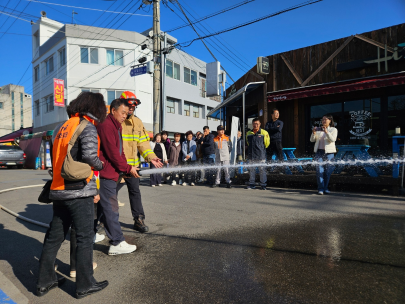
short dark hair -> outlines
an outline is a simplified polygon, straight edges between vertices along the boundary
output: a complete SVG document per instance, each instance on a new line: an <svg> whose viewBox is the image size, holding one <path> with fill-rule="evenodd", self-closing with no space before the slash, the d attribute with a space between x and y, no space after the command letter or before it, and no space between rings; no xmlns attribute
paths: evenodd
<svg viewBox="0 0 405 304"><path fill-rule="evenodd" d="M193 132L190 130L186 132L185 135L186 137L190 135L190 134L193 135Z"/></svg>
<svg viewBox="0 0 405 304"><path fill-rule="evenodd" d="M181 137L181 134L177 132L175 134L174 132L174 137L178 136Z"/></svg>
<svg viewBox="0 0 405 304"><path fill-rule="evenodd" d="M77 113L81 116L90 114L96 118L100 123L104 121L106 117L107 112L103 95L99 93L85 92L81 92L75 100L73 108L70 110L74 110L74 114Z"/></svg>
<svg viewBox="0 0 405 304"><path fill-rule="evenodd" d="M75 99L73 100L72 100L66 108L66 111L69 118L70 118L75 114L77 113L75 106L76 104L76 99Z"/></svg>
<svg viewBox="0 0 405 304"><path fill-rule="evenodd" d="M253 119L252 122L252 123L256 121L259 121L260 123L260 118L257 117Z"/></svg>
<svg viewBox="0 0 405 304"><path fill-rule="evenodd" d="M275 111L279 111L278 112L280 111L276 108L274 108L272 109L272 113L273 115Z"/></svg>
<svg viewBox="0 0 405 304"><path fill-rule="evenodd" d="M113 100L110 106L110 113L112 113L112 109L118 110L118 108L122 105L127 106L125 107L129 107L129 104L127 99L123 99L119 98L114 100Z"/></svg>
<svg viewBox="0 0 405 304"><path fill-rule="evenodd" d="M331 127L335 127L335 125L333 117L331 114L327 114L323 116L325 117L331 121L330 124Z"/></svg>
<svg viewBox="0 0 405 304"><path fill-rule="evenodd" d="M163 131L162 130L161 135L167 135L168 137L168 132L167 131Z"/></svg>
<svg viewBox="0 0 405 304"><path fill-rule="evenodd" d="M160 136L160 138L162 134L160 133L158 133L153 136L153 140L151 141L156 142L156 137Z"/></svg>
<svg viewBox="0 0 405 304"><path fill-rule="evenodd" d="M209 126L205 126L204 125L203 130L209 129L207 130L210 130Z"/></svg>

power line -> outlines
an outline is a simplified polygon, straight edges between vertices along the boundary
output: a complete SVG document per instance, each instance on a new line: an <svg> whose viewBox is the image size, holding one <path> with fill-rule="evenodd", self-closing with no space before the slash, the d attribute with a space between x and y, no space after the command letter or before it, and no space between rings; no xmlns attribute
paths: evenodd
<svg viewBox="0 0 405 304"><path fill-rule="evenodd" d="M193 24L199 23L203 21L213 17L224 13L242 6L251 2L256 1L254 0L248 0L241 2L231 6L219 11L213 13L203 17L194 20ZM165 32L171 32L191 25L188 23L185 24L174 28L167 31Z"/></svg>
<svg viewBox="0 0 405 304"><path fill-rule="evenodd" d="M24 11L29 5L31 3L27 3L27 4L22 11L18 17L22 16L21 15ZM6 33L7 33L9 29L13 26L16 21L16 18L11 25L10 25L6 31ZM0 36L0 41L2 38L5 34L4 32L2 36ZM21 1L22 0L20 0L19 4ZM17 3L17 5L16 8L18 5Z"/></svg>
<svg viewBox="0 0 405 304"><path fill-rule="evenodd" d="M8 16L5 21L4 21L0 27L0 30L8 20L10 16ZM16 6L15 6L13 10L12 8L12 14L14 12L15 8L17 8L21 1L22 0L20 0ZM8 6L9 1L7 4Z"/></svg>
<svg viewBox="0 0 405 304"><path fill-rule="evenodd" d="M228 32L247 26L266 19L271 18L296 9L314 4L320 2L324 1L322 0L311 0L313 1L308 1L291 7L277 12L272 14L261 17L248 22L243 23L239 25L229 28L207 35L203 37L196 38L182 43L178 43L177 45L183 45L187 43L189 43L186 45L182 47L188 47L194 42L198 40L201 40Z"/></svg>

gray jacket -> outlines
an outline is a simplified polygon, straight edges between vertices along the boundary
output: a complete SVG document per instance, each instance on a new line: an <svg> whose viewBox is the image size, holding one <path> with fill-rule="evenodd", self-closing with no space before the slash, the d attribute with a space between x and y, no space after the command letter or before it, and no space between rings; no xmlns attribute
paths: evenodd
<svg viewBox="0 0 405 304"><path fill-rule="evenodd" d="M98 142L97 131L95 127L92 123L88 123L78 138L77 142L79 146L78 150L82 154L78 158L81 162L86 163L93 167L95 171L100 171L103 166L100 160L97 155L98 147ZM82 189L78 190L50 190L50 198L54 200L67 200L86 197L90 197L98 195L98 191L96 182L96 178L97 177L93 176L89 183ZM63 124L56 126L54 133L56 135ZM54 137L53 135L52 141L54 141Z"/></svg>
<svg viewBox="0 0 405 304"><path fill-rule="evenodd" d="M214 138L215 159L217 163L225 161L230 161L230 154L232 150L232 143L229 137L225 135L221 139L220 135Z"/></svg>

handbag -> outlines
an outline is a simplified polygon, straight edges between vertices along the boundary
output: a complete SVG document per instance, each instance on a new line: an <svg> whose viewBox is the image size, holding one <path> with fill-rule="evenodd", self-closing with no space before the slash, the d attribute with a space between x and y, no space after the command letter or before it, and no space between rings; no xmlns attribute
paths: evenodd
<svg viewBox="0 0 405 304"><path fill-rule="evenodd" d="M70 181L79 181L87 179L91 175L92 169L91 171L91 166L85 163L79 162L74 160L70 152L75 143L77 139L84 129L89 122L87 120L83 119L78 126L69 142L66 156L63 165L61 169L61 175L63 179Z"/></svg>
<svg viewBox="0 0 405 304"><path fill-rule="evenodd" d="M52 200L49 198L52 181L53 180L50 180L46 182L38 198L38 201L42 203L48 204L52 203Z"/></svg>

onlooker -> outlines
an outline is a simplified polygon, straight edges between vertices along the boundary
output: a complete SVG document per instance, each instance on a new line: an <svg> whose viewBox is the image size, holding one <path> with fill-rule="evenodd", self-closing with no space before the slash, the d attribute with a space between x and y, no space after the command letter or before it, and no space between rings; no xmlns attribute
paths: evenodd
<svg viewBox="0 0 405 304"><path fill-rule="evenodd" d="M245 141L242 137L241 135L241 131L238 131L237 136L237 161L239 162L243 161L243 152L245 149Z"/></svg>
<svg viewBox="0 0 405 304"><path fill-rule="evenodd" d="M197 148L196 152L197 160L198 164L201 165L203 161L202 146L200 142L200 140L203 136L203 135L199 130L196 134L196 140ZM200 179L197 181L201 183L204 182L205 171L206 170L202 169L200 171ZM198 180L198 175L197 178Z"/></svg>
<svg viewBox="0 0 405 304"><path fill-rule="evenodd" d="M180 133L175 133L174 136L174 142L172 142L169 148L169 157L168 164L169 162L169 167L174 168L178 167L180 165L182 156L182 149L180 141L181 136ZM174 186L179 183L179 172L175 171L174 170L171 174L171 178L172 182L171 185Z"/></svg>
<svg viewBox="0 0 405 304"><path fill-rule="evenodd" d="M268 150L268 158L271 162L273 154L276 154L279 162L284 162L284 156L282 144L282 136L283 122L279 118L279 111L275 108L274 108L271 115L273 120L267 122L265 126L265 130L269 133L270 139L270 144Z"/></svg>
<svg viewBox="0 0 405 304"><path fill-rule="evenodd" d="M260 128L261 125L259 117L252 120L253 130L247 132L248 155L248 159L253 163L257 163L259 168L260 174L260 181L262 190L266 190L267 177L266 168L260 165L266 163L266 150L270 143L270 138L268 132ZM248 189L255 189L255 185L256 167L250 167L249 170L250 176Z"/></svg>
<svg viewBox="0 0 405 304"><path fill-rule="evenodd" d="M331 161L334 157L334 153L336 153L336 148L335 144L337 137L338 131L335 127L333 117L332 115L325 115L322 119L322 127L315 127L312 132L310 139L311 142L315 142L314 151L316 153L315 157L315 161L320 162L327 161ZM323 195L324 193L329 194L330 192L328 189L329 181L335 167L331 163L323 165L317 165L316 170L317 175L318 193L319 195Z"/></svg>
<svg viewBox="0 0 405 304"><path fill-rule="evenodd" d="M61 174L63 165L67 152L66 148L76 129L83 120L90 121L79 136L70 152L73 159L87 164L94 170L101 170L104 166L98 155L98 146L99 142L95 125L104 120L106 115L106 110L103 95L96 93L84 92L77 97L75 107L77 114L60 127L55 137L52 156L53 178L49 197L53 200L53 219L45 236L42 254L40 260L39 274L36 295L41 296L47 294L50 290L59 286L65 282L64 278L58 280L55 270L55 261L57 253L69 228L73 224L76 230L77 244L76 249L77 264L76 297L81 298L97 292L108 286L108 281L96 282L93 276L93 246L94 232L93 228L94 210L94 204L100 199L93 171L87 179L75 182L65 180Z"/></svg>
<svg viewBox="0 0 405 304"><path fill-rule="evenodd" d="M150 146L152 150L159 159L160 159L166 164L168 163L167 158L166 150L164 145L161 141L161 134L157 133L154 137L153 141L150 141ZM162 177L160 173L156 174L151 174L150 177L150 186L155 187L156 185L161 186L162 186ZM152 162L151 165L151 169L156 168L156 167Z"/></svg>
<svg viewBox="0 0 405 304"><path fill-rule="evenodd" d="M150 140L149 136L140 118L134 115L135 110L141 103L141 102L132 91L126 91L121 94L120 99L127 101L129 107L127 116L125 120L122 124L123 149L126 157L127 164L133 166L138 167L140 164L140 160L138 156L138 150L146 162L149 162L156 167L161 167L162 165L159 158L156 156L150 148L149 140ZM117 198L119 190L120 190L126 183L130 202L131 211L134 222L133 229L142 233L148 232L149 228L145 223L145 215L143 207L139 184L141 179L133 177L125 177L117 186Z"/></svg>
<svg viewBox="0 0 405 304"><path fill-rule="evenodd" d="M232 143L229 137L224 134L224 128L221 124L217 128L218 136L214 138L215 155L216 163L219 167L220 166L217 170L216 180L214 185L212 185L213 188L220 185L221 177L221 171L224 170L226 183L227 183L227 188L232 188L229 170L230 160L230 154L232 150Z"/></svg>
<svg viewBox="0 0 405 304"><path fill-rule="evenodd" d="M203 127L204 136L200 138L199 142L201 145L202 152L203 156L203 164L210 166L213 166L215 163L215 158L214 139L214 135L210 133L210 130L208 126ZM207 176L206 178L209 185L213 185L214 183L214 177L213 179L214 170L210 169L205 169Z"/></svg>
<svg viewBox="0 0 405 304"><path fill-rule="evenodd" d="M197 158L196 157L196 150L197 148L196 143L193 139L193 131L189 131L185 133L186 139L182 145L183 161L186 167L194 166ZM183 186L187 186L187 179L191 186L195 186L196 177L196 173L195 170L186 170L185 175L185 179L182 184Z"/></svg>
<svg viewBox="0 0 405 304"><path fill-rule="evenodd" d="M98 213L99 219L103 215L102 219L106 233L110 240L109 255L125 254L130 253L136 250L136 246L127 243L123 235L119 221L119 211L117 195L117 184L120 174L131 175L136 178L139 178L137 167L127 164L127 160L123 150L122 131L122 124L127 118L129 110L129 105L127 99L114 99L110 106L110 112L105 121L97 126L98 133L101 140L100 158L104 163L103 170L100 171L100 205L98 209Z"/></svg>
<svg viewBox="0 0 405 304"><path fill-rule="evenodd" d="M168 159L169 157L169 149L171 141L170 140L168 137L168 132L166 131L162 131L161 134L162 134L162 138L161 142L164 144L167 156ZM170 178L170 175L166 173L163 173L163 183L167 183L169 178Z"/></svg>

